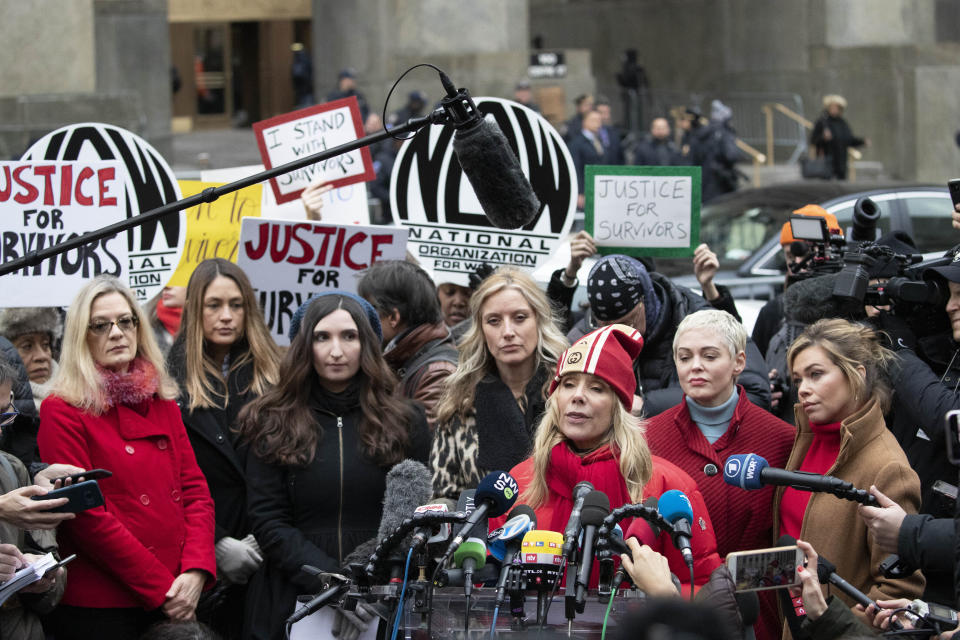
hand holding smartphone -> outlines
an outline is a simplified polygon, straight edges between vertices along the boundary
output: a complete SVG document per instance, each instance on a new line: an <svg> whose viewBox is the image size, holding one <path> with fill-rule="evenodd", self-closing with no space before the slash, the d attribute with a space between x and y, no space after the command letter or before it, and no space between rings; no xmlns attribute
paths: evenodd
<svg viewBox="0 0 960 640"><path fill-rule="evenodd" d="M93 480L98 480L111 477L113 472L99 468L93 469L80 473L55 478L53 482L55 489L58 489L75 484L81 479L86 481Z"/></svg>
<svg viewBox="0 0 960 640"><path fill-rule="evenodd" d="M727 555L726 563L734 581L736 591L752 591L785 588L799 585L800 581L796 568L804 563L804 554L796 545L731 553Z"/></svg>
<svg viewBox="0 0 960 640"><path fill-rule="evenodd" d="M105 500L96 480L88 480L50 491L43 495L35 495L30 498L37 501L51 500L64 497L69 499L66 504L47 510L51 513L76 513L103 505Z"/></svg>

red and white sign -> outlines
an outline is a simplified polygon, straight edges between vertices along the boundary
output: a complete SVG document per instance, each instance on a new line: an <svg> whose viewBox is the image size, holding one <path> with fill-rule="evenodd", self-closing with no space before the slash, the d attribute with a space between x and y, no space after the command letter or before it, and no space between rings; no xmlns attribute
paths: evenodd
<svg viewBox="0 0 960 640"><path fill-rule="evenodd" d="M0 162L0 263L5 263L117 222L126 219L125 174L120 162L38 161ZM109 274L123 279L127 277L128 249L126 237L115 234L45 260L38 265L0 276L3 293L0 306L68 306L81 286L96 275Z"/></svg>
<svg viewBox="0 0 960 640"><path fill-rule="evenodd" d="M365 136L357 98L349 97L295 111L255 123L253 127L264 166L269 169L354 141ZM310 183L316 180L327 181L339 187L375 179L375 174L369 149L364 147L282 175L270 180L277 204L295 201Z"/></svg>
<svg viewBox="0 0 960 640"><path fill-rule="evenodd" d="M356 293L359 276L375 261L406 258L407 229L379 226L333 225L320 222L255 218L242 218L240 244L237 263L247 274L257 294L269 328L278 345L288 345L289 321L301 304L317 293L330 290L339 290Z"/></svg>

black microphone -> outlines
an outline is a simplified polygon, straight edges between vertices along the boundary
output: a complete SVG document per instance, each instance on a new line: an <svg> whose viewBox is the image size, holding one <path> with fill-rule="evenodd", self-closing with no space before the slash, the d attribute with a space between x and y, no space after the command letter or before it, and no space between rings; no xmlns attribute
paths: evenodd
<svg viewBox="0 0 960 640"><path fill-rule="evenodd" d="M464 174L473 188L485 215L496 227L507 229L517 229L533 221L543 209L529 181L521 169L519 161L496 122L485 119L477 109L466 88L457 89L444 73L440 71L440 79L448 95L440 103L456 131L453 141L453 148Z"/></svg>
<svg viewBox="0 0 960 640"><path fill-rule="evenodd" d="M475 508L470 514L460 530L451 542L444 555L441 564L447 560L456 550L479 522L489 517L497 517L507 512L516 501L519 489L515 479L505 471L494 471L482 479L478 486L474 495ZM481 533L486 538L486 530Z"/></svg>
<svg viewBox="0 0 960 640"><path fill-rule="evenodd" d="M589 493L585 498L582 512L583 534L583 541L580 558L580 563L575 585L575 608L578 613L583 613L585 605L594 556L594 544L598 527L603 525L604 518L609 515L611 510L608 496L600 491L596 490ZM568 599L571 591L569 583L566 589Z"/></svg>
<svg viewBox="0 0 960 640"><path fill-rule="evenodd" d="M585 498L594 488L590 482L586 481L581 481L574 488L572 496L574 502L569 519L564 532L564 541L562 549L562 556L569 561L577 547L579 534L581 526L581 514Z"/></svg>
<svg viewBox="0 0 960 640"><path fill-rule="evenodd" d="M762 489L766 485L786 486L805 491L830 493L842 498L870 506L877 506L876 498L867 491L855 488L852 484L832 476L803 472L790 471L771 467L763 457L752 454L740 454L729 456L724 465L724 482L748 490Z"/></svg>
<svg viewBox="0 0 960 640"><path fill-rule="evenodd" d="M338 599L349 590L350 584L350 580L345 576L339 574L325 573L320 575L324 581L324 590L287 618L286 625L293 625L329 603Z"/></svg>

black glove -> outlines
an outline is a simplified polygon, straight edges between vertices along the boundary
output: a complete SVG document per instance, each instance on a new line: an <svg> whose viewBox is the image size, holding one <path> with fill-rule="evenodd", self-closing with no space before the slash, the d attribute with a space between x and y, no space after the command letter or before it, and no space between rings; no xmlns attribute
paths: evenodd
<svg viewBox="0 0 960 640"><path fill-rule="evenodd" d="M879 315L872 318L871 322L878 332L884 345L894 351L905 349L915 350L917 342L916 336L904 318L886 311L881 311Z"/></svg>
<svg viewBox="0 0 960 640"><path fill-rule="evenodd" d="M485 279L494 273L495 267L485 262L481 262L476 268L474 272L469 275L469 288L475 291Z"/></svg>

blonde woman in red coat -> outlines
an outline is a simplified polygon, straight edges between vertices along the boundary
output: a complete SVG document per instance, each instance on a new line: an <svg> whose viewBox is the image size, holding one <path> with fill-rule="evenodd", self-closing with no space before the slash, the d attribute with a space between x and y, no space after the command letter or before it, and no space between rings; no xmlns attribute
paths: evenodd
<svg viewBox="0 0 960 640"><path fill-rule="evenodd" d="M106 505L85 511L59 528L58 539L62 555L78 554L69 567L68 587L52 620L57 640L137 637L154 622L165 619L184 620L193 618L201 590L214 580L214 510L207 484L197 464L174 399L178 390L165 371L163 360L144 316L130 290L113 277L100 276L82 288L67 314L61 363L51 394L42 405L38 443L42 459L68 462L84 469L103 468L113 471L113 477L99 481Z"/></svg>

